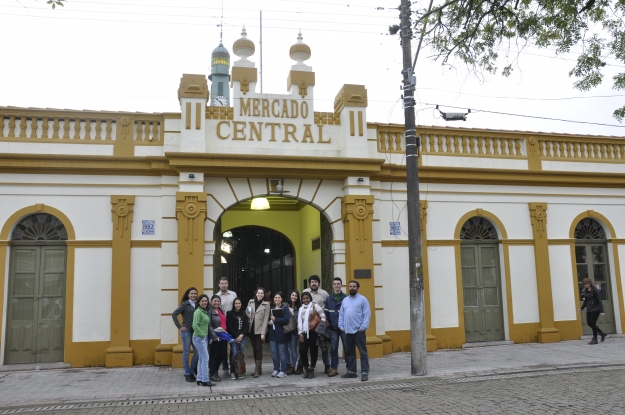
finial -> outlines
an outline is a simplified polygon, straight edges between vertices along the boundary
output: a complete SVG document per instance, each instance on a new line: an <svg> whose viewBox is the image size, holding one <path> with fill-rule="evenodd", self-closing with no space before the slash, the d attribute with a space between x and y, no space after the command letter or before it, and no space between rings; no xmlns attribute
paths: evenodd
<svg viewBox="0 0 625 415"><path fill-rule="evenodd" d="M308 65L304 64L304 61L307 60L311 57L311 52L310 47L303 42L303 37L300 28L297 38L297 42L291 46L289 53L291 59L296 60L296 65L293 66L293 68L297 67L298 70L310 70Z"/></svg>
<svg viewBox="0 0 625 415"><path fill-rule="evenodd" d="M299 41L296 43L303 43L302 41L303 39L301 31L301 29L300 27L297 39Z"/></svg>
<svg viewBox="0 0 625 415"><path fill-rule="evenodd" d="M243 26L241 34L242 38L246 39L245 38L247 37L247 33L245 27L246 26Z"/></svg>

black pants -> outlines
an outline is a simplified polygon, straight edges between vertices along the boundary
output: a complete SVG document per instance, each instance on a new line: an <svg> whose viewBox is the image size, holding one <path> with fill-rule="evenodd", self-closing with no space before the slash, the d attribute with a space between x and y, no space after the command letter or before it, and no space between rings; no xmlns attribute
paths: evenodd
<svg viewBox="0 0 625 415"><path fill-rule="evenodd" d="M213 340L210 345L210 349L209 354L210 358L209 361L209 376L217 375L221 363L226 360L227 345L227 341L217 341Z"/></svg>
<svg viewBox="0 0 625 415"><path fill-rule="evenodd" d="M261 335L257 334L251 334L249 335L251 343L251 344L253 351L253 356L255 361L262 361L262 348L264 343L265 342L261 340Z"/></svg>
<svg viewBox="0 0 625 415"><path fill-rule="evenodd" d="M316 363L318 358L317 333L312 329L309 333L309 338L306 338L306 334L304 332L304 342L300 341L299 349L300 355L300 359L304 367L308 367L315 368ZM310 355L311 357L310 364L309 366L308 353L309 348L310 350Z"/></svg>
<svg viewBox="0 0 625 415"><path fill-rule="evenodd" d="M598 333L599 333L603 334L602 330L598 327L596 323L600 315L600 310L595 310L597 311L587 312L587 325L592 328L593 333L593 337L596 338Z"/></svg>

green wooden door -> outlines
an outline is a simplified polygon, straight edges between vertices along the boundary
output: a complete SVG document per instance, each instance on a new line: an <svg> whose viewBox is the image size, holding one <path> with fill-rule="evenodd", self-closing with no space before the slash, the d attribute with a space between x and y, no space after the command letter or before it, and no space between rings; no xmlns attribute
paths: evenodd
<svg viewBox="0 0 625 415"><path fill-rule="evenodd" d="M58 362L63 360L64 320L66 261L66 248L64 244L54 245L47 244L35 245L21 245L17 243L11 247L8 307L5 360L5 364Z"/></svg>
<svg viewBox="0 0 625 415"><path fill-rule="evenodd" d="M599 242L586 241L582 240L577 242L575 249L578 279L578 294L584 288L582 282L583 278L589 278L598 286L603 305L605 312L605 316L599 316L598 325L605 333L615 333L616 329L613 302L613 295L610 282L608 261L607 260L607 244ZM582 313L583 330L583 334L588 335L592 335L592 329L587 326L585 309Z"/></svg>
<svg viewBox="0 0 625 415"><path fill-rule="evenodd" d="M498 243L462 243L461 248L461 258L464 310L464 319L466 342L497 341L505 339L503 320L503 312L499 266Z"/></svg>

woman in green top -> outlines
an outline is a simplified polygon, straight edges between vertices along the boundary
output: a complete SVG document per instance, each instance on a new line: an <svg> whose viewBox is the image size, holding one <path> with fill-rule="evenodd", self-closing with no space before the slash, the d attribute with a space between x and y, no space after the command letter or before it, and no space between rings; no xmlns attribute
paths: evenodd
<svg viewBox="0 0 625 415"><path fill-rule="evenodd" d="M208 340L213 337L213 331L209 323L209 317L207 308L209 303L208 296L203 294L198 297L197 302L198 306L193 316L193 321L192 325L193 329L193 343L199 355L197 382L198 385L207 386L215 386L209 381L208 370L208 364L209 360L208 351Z"/></svg>

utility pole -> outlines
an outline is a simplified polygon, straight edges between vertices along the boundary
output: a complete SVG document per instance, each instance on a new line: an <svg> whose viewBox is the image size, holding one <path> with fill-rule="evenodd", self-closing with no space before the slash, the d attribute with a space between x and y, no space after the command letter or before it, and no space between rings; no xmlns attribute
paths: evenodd
<svg viewBox="0 0 625 415"><path fill-rule="evenodd" d="M420 144L416 134L414 104L415 79L413 71L411 45L412 31L410 0L401 0L400 11L400 34L403 57L403 101L405 121L406 161L407 191L407 204L409 251L409 282L410 304L411 354L411 375L423 376L427 374L426 347L426 338L422 252L418 166L418 148Z"/></svg>

